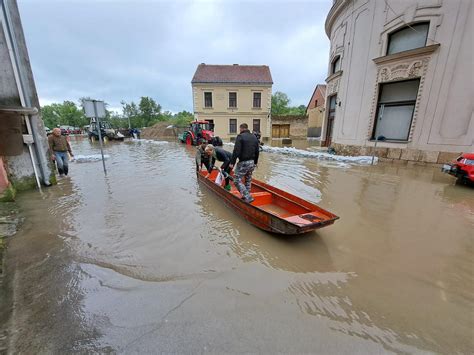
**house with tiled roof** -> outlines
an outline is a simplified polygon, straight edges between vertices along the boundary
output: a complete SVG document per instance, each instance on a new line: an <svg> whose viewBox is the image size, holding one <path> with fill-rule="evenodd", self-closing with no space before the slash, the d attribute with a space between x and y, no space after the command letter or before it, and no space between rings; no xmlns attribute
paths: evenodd
<svg viewBox="0 0 474 355"><path fill-rule="evenodd" d="M306 109L306 114L308 117L308 137L320 137L325 108L326 89L326 85L322 84L317 84L314 90Z"/></svg>
<svg viewBox="0 0 474 355"><path fill-rule="evenodd" d="M192 80L193 106L194 114L197 119L210 121L214 128L215 134L225 139L234 139L239 132L239 124L247 123L251 131L259 131L263 138L269 138L271 134L271 101L273 81L269 67L265 65L212 65L201 63L197 68Z"/></svg>

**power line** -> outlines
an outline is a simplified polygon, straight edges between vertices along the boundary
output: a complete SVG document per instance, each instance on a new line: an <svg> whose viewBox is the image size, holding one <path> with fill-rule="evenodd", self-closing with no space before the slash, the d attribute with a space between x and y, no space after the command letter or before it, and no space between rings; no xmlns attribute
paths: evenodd
<svg viewBox="0 0 474 355"><path fill-rule="evenodd" d="M418 31L405 21L401 15L397 14L393 9L388 2L388 0L384 0L384 1L386 5L393 13L396 17L401 17L401 21L408 27L414 31L420 33L422 32ZM427 39L428 39L435 44L440 44L440 43L429 37L428 38L428 33L427 35Z"/></svg>

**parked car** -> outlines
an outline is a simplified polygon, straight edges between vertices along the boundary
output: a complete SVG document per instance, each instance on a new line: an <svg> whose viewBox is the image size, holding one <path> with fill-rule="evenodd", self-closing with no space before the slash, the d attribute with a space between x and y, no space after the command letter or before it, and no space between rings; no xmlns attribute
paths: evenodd
<svg viewBox="0 0 474 355"><path fill-rule="evenodd" d="M450 164L443 164L442 171L456 177L460 182L467 183L469 182L474 183L474 153L464 153L456 159L456 161Z"/></svg>

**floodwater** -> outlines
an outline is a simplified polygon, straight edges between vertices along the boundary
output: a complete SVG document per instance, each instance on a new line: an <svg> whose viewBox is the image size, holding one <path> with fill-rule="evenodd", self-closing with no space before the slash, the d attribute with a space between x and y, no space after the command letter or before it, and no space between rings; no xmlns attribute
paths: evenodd
<svg viewBox="0 0 474 355"><path fill-rule="evenodd" d="M19 202L26 220L21 232L11 239L7 256L7 285L13 292L13 309L9 322L9 350L13 353L115 352L124 353L229 353L258 352L346 354L415 353L469 354L473 348L474 270L473 266L474 188L455 185L451 177L440 173L438 168L384 163L368 166L263 152L255 177L316 203L341 217L334 225L300 237L275 237L248 224L196 181L194 170L194 149L175 142L136 142L110 143L106 148L108 175L104 177L101 161L71 163L71 175L42 193L31 192L20 195ZM85 140L72 141L75 154L90 155L98 153L98 147Z"/></svg>

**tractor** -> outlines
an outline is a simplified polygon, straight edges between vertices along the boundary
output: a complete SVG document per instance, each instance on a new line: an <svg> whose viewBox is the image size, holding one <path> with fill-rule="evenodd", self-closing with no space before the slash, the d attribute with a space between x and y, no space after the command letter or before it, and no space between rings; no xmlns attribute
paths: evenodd
<svg viewBox="0 0 474 355"><path fill-rule="evenodd" d="M100 122L102 139L104 142L112 140L123 141L125 136L117 130L113 129L108 122L104 121L105 122ZM99 141L98 124L92 119L90 125L85 127L89 138L91 142Z"/></svg>
<svg viewBox="0 0 474 355"><path fill-rule="evenodd" d="M179 140L183 143L185 143L188 145L198 145L200 139L204 139L210 144L218 146L222 146L222 141L219 137L215 136L213 131L210 126L210 122L201 120L203 121L193 121L190 125L190 127L179 136Z"/></svg>

